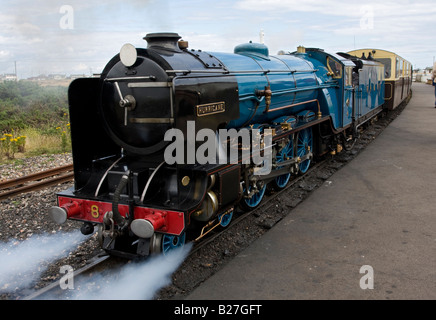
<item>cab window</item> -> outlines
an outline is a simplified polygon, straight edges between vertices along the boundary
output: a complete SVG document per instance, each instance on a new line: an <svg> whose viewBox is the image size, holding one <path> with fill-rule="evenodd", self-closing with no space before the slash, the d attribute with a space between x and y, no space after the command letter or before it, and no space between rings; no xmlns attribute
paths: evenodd
<svg viewBox="0 0 436 320"><path fill-rule="evenodd" d="M329 71L333 74L333 78L341 78L342 76L342 66L339 62L334 59L330 57L327 57L327 64Z"/></svg>
<svg viewBox="0 0 436 320"><path fill-rule="evenodd" d="M353 79L353 68L348 66L345 69L345 86L351 86L353 85L352 81Z"/></svg>

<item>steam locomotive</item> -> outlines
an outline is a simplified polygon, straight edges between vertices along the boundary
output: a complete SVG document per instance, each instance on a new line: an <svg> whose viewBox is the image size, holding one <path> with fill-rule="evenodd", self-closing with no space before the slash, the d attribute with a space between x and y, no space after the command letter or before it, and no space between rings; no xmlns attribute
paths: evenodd
<svg viewBox="0 0 436 320"><path fill-rule="evenodd" d="M75 79L68 91L74 170L74 187L57 194L58 205L49 209L49 217L60 224L69 219L83 221L82 234L92 234L96 226L101 247L109 253L130 258L169 251L184 245L187 235L198 239L215 227L225 228L231 222L236 206L250 211L260 204L267 188L284 189L292 175L305 174L315 157L329 153L334 154L352 146L357 137L360 126L383 110L385 101L384 66L378 61L362 59L345 54L329 54L320 49L299 47L296 52L271 55L264 44L250 42L236 46L233 53L212 53L193 49L176 33L154 33L146 35L147 48L137 48L127 43L108 63L99 77ZM215 132L216 155L209 151L207 158L221 160L201 162L194 157L202 146L201 134ZM242 133L249 135L261 155L270 154L260 162L253 162L253 149L243 155L246 147L241 141ZM169 139L168 132L180 133L181 148L173 146L175 134ZM170 163L168 157L181 150L179 161ZM230 146L238 151L236 159L230 160ZM259 170L268 163L269 170ZM228 132L226 137L217 132Z"/></svg>

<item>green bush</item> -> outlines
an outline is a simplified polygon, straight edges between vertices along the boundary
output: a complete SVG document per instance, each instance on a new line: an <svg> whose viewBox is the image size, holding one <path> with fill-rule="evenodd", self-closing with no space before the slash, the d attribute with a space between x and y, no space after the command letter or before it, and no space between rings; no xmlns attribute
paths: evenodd
<svg viewBox="0 0 436 320"><path fill-rule="evenodd" d="M0 162L3 160L14 159L17 153L21 153L20 157L23 157L24 152L28 155L37 155L45 153L52 153L67 152L71 150L67 94L67 87L43 87L35 83L27 81L19 81L17 82L5 81L0 83Z"/></svg>
<svg viewBox="0 0 436 320"><path fill-rule="evenodd" d="M64 119L64 114L68 112L67 87L42 87L35 83L21 80L17 82L7 81L0 83L0 132L9 132L14 129L23 129L29 127L44 129L55 126Z"/></svg>

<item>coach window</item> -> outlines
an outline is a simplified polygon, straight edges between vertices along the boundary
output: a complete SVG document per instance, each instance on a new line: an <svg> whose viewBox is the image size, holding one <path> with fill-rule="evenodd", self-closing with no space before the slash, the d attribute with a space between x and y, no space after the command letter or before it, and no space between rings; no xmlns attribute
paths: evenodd
<svg viewBox="0 0 436 320"><path fill-rule="evenodd" d="M399 78L401 76L400 71L400 60L397 56L396 61L396 78Z"/></svg>
<svg viewBox="0 0 436 320"><path fill-rule="evenodd" d="M400 77L404 77L404 60L401 60L400 65Z"/></svg>
<svg viewBox="0 0 436 320"><path fill-rule="evenodd" d="M391 59L389 58L380 58L376 60L380 61L384 66L384 76L386 79L391 77Z"/></svg>
<svg viewBox="0 0 436 320"><path fill-rule="evenodd" d="M337 79L342 77L342 66L339 62L335 60L330 57L327 57L327 65L329 70L332 74L333 78Z"/></svg>

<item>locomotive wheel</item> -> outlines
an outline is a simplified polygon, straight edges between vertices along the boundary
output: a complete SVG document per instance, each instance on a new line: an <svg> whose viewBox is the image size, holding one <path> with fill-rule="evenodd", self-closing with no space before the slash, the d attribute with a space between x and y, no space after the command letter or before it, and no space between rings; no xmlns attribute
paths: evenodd
<svg viewBox="0 0 436 320"><path fill-rule="evenodd" d="M289 159L293 157L294 150L293 145L293 141L289 140L285 147L280 150L276 157L276 162L278 163ZM289 174L284 174L275 178L272 182L272 186L276 191L281 190L286 187L290 179L291 175L291 173L287 173ZM280 167L276 168L280 170Z"/></svg>
<svg viewBox="0 0 436 320"><path fill-rule="evenodd" d="M156 254L163 253L164 256L173 250L181 247L185 244L185 240L186 236L184 232L179 236L172 235L166 234L161 234L155 233L151 239L150 248L150 254Z"/></svg>
<svg viewBox="0 0 436 320"><path fill-rule="evenodd" d="M263 184L265 185L256 193L250 198L247 198L243 197L239 203L241 207L244 211L249 211L254 209L259 206L262 200L265 193L266 188L267 184ZM243 191L245 195L245 186L243 190ZM251 190L251 185L249 188L250 192Z"/></svg>
<svg viewBox="0 0 436 320"><path fill-rule="evenodd" d="M233 211L231 211L231 212L218 215L218 219L220 222L220 226L224 228L228 226L231 222L233 215Z"/></svg>
<svg viewBox="0 0 436 320"><path fill-rule="evenodd" d="M350 151L354 146L357 140L357 137L352 136L351 138L347 138L345 131L341 136L343 143L344 148L346 151Z"/></svg>
<svg viewBox="0 0 436 320"><path fill-rule="evenodd" d="M297 141L297 155L298 157L302 157L309 153L309 151L313 150L313 143L312 128L307 128L298 132ZM301 173L306 173L310 165L311 161L310 159L306 159L299 164L299 169Z"/></svg>

